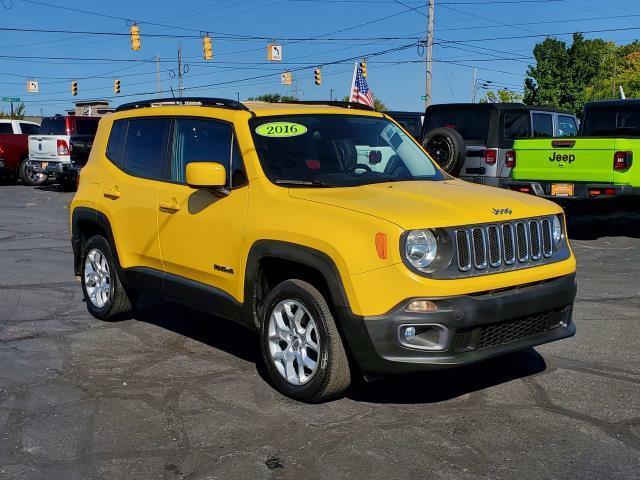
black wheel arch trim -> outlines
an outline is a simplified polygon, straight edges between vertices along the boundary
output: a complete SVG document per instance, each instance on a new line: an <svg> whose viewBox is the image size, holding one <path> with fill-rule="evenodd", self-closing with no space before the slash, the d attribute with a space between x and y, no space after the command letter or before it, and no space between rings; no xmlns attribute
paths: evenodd
<svg viewBox="0 0 640 480"><path fill-rule="evenodd" d="M260 270L261 261L267 258L279 259L294 262L314 269L322 275L328 288L333 306L337 308L349 308L349 302L337 267L332 258L325 253L310 247L284 241L274 240L258 240L251 247L247 256L245 272L243 313L244 321L255 323L253 319L253 307L256 300L256 284Z"/></svg>
<svg viewBox="0 0 640 480"><path fill-rule="evenodd" d="M104 232L109 243L112 247L115 262L119 269L120 264L112 229L109 221L105 214L95 209L84 207L77 207L72 211L71 224L71 234L72 247L74 255L74 273L79 276L82 251L81 253L82 228L81 224L86 223L98 227Z"/></svg>

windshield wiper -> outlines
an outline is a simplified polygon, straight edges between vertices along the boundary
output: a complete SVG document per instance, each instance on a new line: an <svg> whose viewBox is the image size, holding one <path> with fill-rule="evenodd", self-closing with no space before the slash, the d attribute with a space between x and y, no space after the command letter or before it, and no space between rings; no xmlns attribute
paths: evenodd
<svg viewBox="0 0 640 480"><path fill-rule="evenodd" d="M283 179L278 179L274 182L279 185L300 186L304 186L327 187L336 187L340 185L337 185L323 182L316 180L305 180Z"/></svg>

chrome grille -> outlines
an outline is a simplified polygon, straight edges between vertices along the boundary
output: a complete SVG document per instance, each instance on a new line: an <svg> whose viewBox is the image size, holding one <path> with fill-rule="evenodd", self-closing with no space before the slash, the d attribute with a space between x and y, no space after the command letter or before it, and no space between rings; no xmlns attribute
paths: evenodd
<svg viewBox="0 0 640 480"><path fill-rule="evenodd" d="M552 235L552 222L548 217L487 225L481 225L455 229L455 246L458 269L463 272L474 270L480 273L484 271L501 268L529 266L553 256Z"/></svg>

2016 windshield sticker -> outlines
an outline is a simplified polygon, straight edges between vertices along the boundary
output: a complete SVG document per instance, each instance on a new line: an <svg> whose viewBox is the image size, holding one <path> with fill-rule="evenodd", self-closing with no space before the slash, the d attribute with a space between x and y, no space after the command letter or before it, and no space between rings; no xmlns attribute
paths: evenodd
<svg viewBox="0 0 640 480"><path fill-rule="evenodd" d="M298 136L304 134L309 130L305 126L297 123L287 122L270 122L262 125L256 128L256 134L266 137L273 137L282 138Z"/></svg>

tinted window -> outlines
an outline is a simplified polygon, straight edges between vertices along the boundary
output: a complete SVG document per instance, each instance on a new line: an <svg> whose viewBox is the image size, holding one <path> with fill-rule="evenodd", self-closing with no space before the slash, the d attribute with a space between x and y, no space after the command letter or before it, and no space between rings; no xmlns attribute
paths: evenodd
<svg viewBox="0 0 640 480"><path fill-rule="evenodd" d="M232 153L231 149L233 140L231 126L227 124L205 119L181 118L176 120L176 126L174 136L171 175L172 180L183 183L186 181L186 164L194 162L216 162L224 165L229 173L231 160Z"/></svg>
<svg viewBox="0 0 640 480"><path fill-rule="evenodd" d="M119 121L115 121L111 130L107 147L106 155L113 163L120 167L123 167L124 149L128 122L124 119Z"/></svg>
<svg viewBox="0 0 640 480"><path fill-rule="evenodd" d="M40 129L39 133L43 135L65 135L67 134L65 122L65 117L50 117L48 118L44 118L42 123Z"/></svg>
<svg viewBox="0 0 640 480"><path fill-rule="evenodd" d="M533 137L553 137L553 129L552 116L549 114L533 113Z"/></svg>
<svg viewBox="0 0 640 480"><path fill-rule="evenodd" d="M123 169L134 175L152 179L164 179L166 149L170 120L163 118L149 118L130 119L128 124L125 146Z"/></svg>
<svg viewBox="0 0 640 480"><path fill-rule="evenodd" d="M590 136L640 135L640 108L636 106L624 105L617 106L589 107L585 112L581 127L582 128L581 135Z"/></svg>
<svg viewBox="0 0 640 480"><path fill-rule="evenodd" d="M530 118L528 112L512 112L506 111L504 114L504 138L511 140L518 138L526 138L530 136Z"/></svg>
<svg viewBox="0 0 640 480"><path fill-rule="evenodd" d="M0 134L11 134L13 133L13 129L11 123L0 123Z"/></svg>
<svg viewBox="0 0 640 480"><path fill-rule="evenodd" d="M20 126L22 134L33 135L38 134L40 131L40 126L38 125L26 123L20 123Z"/></svg>
<svg viewBox="0 0 640 480"><path fill-rule="evenodd" d="M98 123L98 119L76 118L75 123L75 128L76 134L81 135L95 135L97 129Z"/></svg>
<svg viewBox="0 0 640 480"><path fill-rule="evenodd" d="M434 128L441 127L446 127L455 129L462 135L465 140L485 143L487 140L489 124L489 111L485 110L466 108L450 108L442 110L436 109L432 110L426 122L425 132Z"/></svg>
<svg viewBox="0 0 640 480"><path fill-rule="evenodd" d="M575 118L569 116L563 115L558 115L558 131L557 136L561 137L566 136L577 136L577 127L576 123Z"/></svg>

